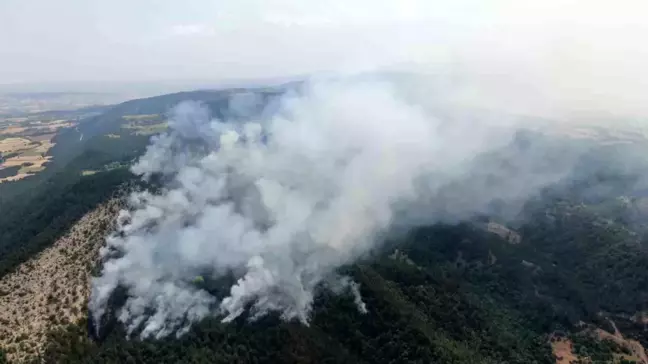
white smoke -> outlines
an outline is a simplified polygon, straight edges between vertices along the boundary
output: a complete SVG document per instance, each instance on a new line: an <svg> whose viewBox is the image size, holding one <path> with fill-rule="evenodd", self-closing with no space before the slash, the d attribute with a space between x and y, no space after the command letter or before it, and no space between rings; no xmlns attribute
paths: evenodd
<svg viewBox="0 0 648 364"><path fill-rule="evenodd" d="M501 158L483 158L512 141L521 120L500 115L506 113L558 119L549 126L559 130L563 123L591 122L591 116L634 119L640 125L647 114L646 91L645 0L623 0L619 2L561 0L531 1L337 0L330 2L291 0L241 0L204 3L204 15L218 14L207 23L172 28L183 38L155 43L165 51L161 70L223 76L270 77L292 73L312 74L322 70L358 72L380 69L415 71L416 75L398 84L364 81L313 82L296 95L287 95L272 117L244 117L263 100L252 94L237 94L229 104L231 120L213 120L206 108L194 102L177 105L169 122L170 132L154 138L146 153L131 170L145 179L161 175L165 186L159 191L132 194L128 210L121 212L117 231L107 238L102 275L94 280L90 308L98 325L118 287L125 288L128 297L117 316L131 334L158 337L186 332L192 323L211 315L229 321L248 311L252 319L271 312L307 323L317 287L353 296L360 312L366 312L357 283L335 274L338 268L358 260L380 244L384 233L416 224L466 218L488 210L496 198L512 203L513 209L544 186L561 179L579 155L556 149L550 157L546 147L525 147ZM195 281L202 275L209 281L236 278L223 297L213 295ZM151 69L149 57L142 64Z"/></svg>
<svg viewBox="0 0 648 364"><path fill-rule="evenodd" d="M249 310L251 319L276 311L285 320L296 319L308 324L316 288L325 285L334 292L352 294L360 312L367 312L358 285L347 277L335 278L337 269L362 257L380 244L382 235L392 226L397 211L415 205L430 223L436 215L433 197L454 180L469 181L473 172L479 172L474 158L509 142L515 130L508 119L436 118L425 105L413 104L388 83L367 81L362 82L326 81L309 83L299 94L285 96L277 113L268 119L238 122L210 119L208 110L198 103L185 103L176 107L169 123L171 131L153 139L146 153L131 170L145 178L161 173L168 182L159 193L141 192L131 195L129 210L121 212L118 231L109 237L102 252L105 262L101 275L93 281L90 309L98 325L117 286L126 288L128 297L117 317L131 334L141 331L140 337L159 337L186 332L191 324L213 314L229 322ZM530 178L533 173L525 171L527 180L503 186L479 186L479 195L470 183L461 191L472 192L457 196L458 209L451 211L465 217L483 208L496 194L526 195L548 181ZM220 301L193 281L208 271L212 280L233 274L239 279L229 288L229 295Z"/></svg>

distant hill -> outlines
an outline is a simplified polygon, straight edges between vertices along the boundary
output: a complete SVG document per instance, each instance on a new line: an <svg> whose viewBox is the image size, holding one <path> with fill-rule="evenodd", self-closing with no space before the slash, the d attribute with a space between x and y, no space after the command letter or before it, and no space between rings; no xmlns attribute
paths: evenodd
<svg viewBox="0 0 648 364"><path fill-rule="evenodd" d="M134 115L167 114L172 107L183 101L188 100L203 102L211 109L213 116L222 118L227 117L228 103L232 96L239 93L252 93L258 96L261 102L258 107L264 106L274 97L279 96L285 92L285 87L276 88L242 89L208 90L182 92L128 101L117 105L97 116L89 119L80 126L79 132L89 137L118 130L124 120L123 116Z"/></svg>

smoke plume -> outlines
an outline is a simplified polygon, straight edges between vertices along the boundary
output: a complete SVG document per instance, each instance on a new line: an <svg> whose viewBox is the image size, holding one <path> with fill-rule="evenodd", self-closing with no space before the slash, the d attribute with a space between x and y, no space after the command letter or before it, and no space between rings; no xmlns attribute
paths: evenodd
<svg viewBox="0 0 648 364"><path fill-rule="evenodd" d="M228 322L242 315L253 319L272 312L308 324L317 289L352 296L360 312L372 311L362 302L361 287L349 277L339 276L339 269L373 252L388 234L419 224L461 220L486 212L511 217L530 196L568 175L585 146L574 144L531 144L520 130L542 125L564 135L566 123L592 122L592 116L609 124L632 121L640 125L648 114L644 96L646 92L645 1L555 1L399 1L337 0L330 2L243 0L219 2L209 23L174 27L174 37L157 44L165 50L159 61L180 58L163 70L211 73L216 68L222 75L270 76L298 72L311 75L323 70L353 74L385 69L417 73L386 79L371 77L312 80L258 114L264 99L250 93L233 95L226 119L213 118L207 106L191 102L176 106L170 116L168 132L153 138L148 150L131 169L135 174L163 182L158 190L133 193L102 253L104 264L101 274L93 281L90 308L96 324L106 315L116 291L128 293L116 316L132 336L159 337L186 332L193 323L212 315ZM553 124L537 121L537 117L556 119ZM141 64L151 68L149 51Z"/></svg>
<svg viewBox="0 0 648 364"><path fill-rule="evenodd" d="M158 174L165 183L159 192L135 192L129 198L129 208L120 214L117 231L108 238L102 252L105 262L100 276L94 279L90 307L96 323L100 321L117 286L125 288L129 296L117 315L130 335L159 338L174 333L181 336L194 323L208 316L217 316L227 323L245 313L253 319L274 311L284 319L308 323L316 289L329 289L335 293L352 295L361 313L372 309L363 303L358 284L336 274L337 269L370 253L394 224L430 223L446 218L462 219L485 210L493 198L524 199L544 185L560 178L562 169L557 162L551 165L552 174L541 168L547 156L531 149L515 155L512 165L485 164L480 158L511 143L517 133L516 122L506 118L479 118L435 113L428 105L417 103L386 81L312 81L295 93L285 95L269 117L251 116L241 121L211 119L208 108L198 103L183 103L175 108L169 120L170 132L154 137L147 151L131 170L145 179ZM220 299L198 283L234 276L235 280ZM487 183L487 175L498 175L505 184Z"/></svg>

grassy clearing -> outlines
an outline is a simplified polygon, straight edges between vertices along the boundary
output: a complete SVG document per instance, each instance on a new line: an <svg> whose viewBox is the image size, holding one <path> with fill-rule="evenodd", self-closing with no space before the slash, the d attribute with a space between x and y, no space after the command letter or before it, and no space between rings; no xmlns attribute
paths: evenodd
<svg viewBox="0 0 648 364"><path fill-rule="evenodd" d="M125 164L117 162L114 162L104 166L102 169L98 170L83 170L81 173L82 176L91 176L98 173L105 172L121 168L127 168L130 166L127 164Z"/></svg>
<svg viewBox="0 0 648 364"><path fill-rule="evenodd" d="M141 121L154 120L162 117L162 115L158 114L143 114L139 115L127 115L123 116L124 119L128 121Z"/></svg>
<svg viewBox="0 0 648 364"><path fill-rule="evenodd" d="M159 114L147 114L143 115L127 115L123 117L127 122L121 127L137 135L152 135L161 133L167 130L169 124L164 119L163 115Z"/></svg>
<svg viewBox="0 0 648 364"><path fill-rule="evenodd" d="M162 123L143 125L132 123L126 125L122 127L125 129L129 129L137 135L152 135L159 134L166 131L168 128L168 122L160 122Z"/></svg>

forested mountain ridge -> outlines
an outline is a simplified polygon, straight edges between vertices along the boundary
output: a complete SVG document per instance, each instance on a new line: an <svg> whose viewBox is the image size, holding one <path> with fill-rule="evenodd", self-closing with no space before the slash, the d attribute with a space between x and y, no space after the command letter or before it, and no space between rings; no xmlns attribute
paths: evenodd
<svg viewBox="0 0 648 364"><path fill-rule="evenodd" d="M152 134L162 132L166 127L165 121L170 108L182 101L190 100L207 104L216 116L226 113L231 96L238 93L247 94L245 90L208 90L178 93L125 102L105 109L98 115L93 115L80 120L78 127L63 129L54 137L55 146L47 153L53 158L45 171L16 183L0 183L0 272L3 274L51 243L83 215L133 177L126 168L143 153ZM262 89L253 101L250 108L259 108L270 102L273 97L283 92L282 88ZM98 175L94 172L104 172Z"/></svg>
<svg viewBox="0 0 648 364"><path fill-rule="evenodd" d="M77 287L87 286L99 246L118 208L114 198L138 186L127 167L144 149L152 132L161 130L168 107L182 99L194 98L201 94L188 93L126 103L83 122L78 130L86 132L84 146L69 155L69 161L34 186L28 203L1 206L3 217L0 221L0 274L9 291L0 302L27 310L16 315L30 322L44 313L69 312L61 316L26 329L3 334L0 343L9 361L60 363L430 363L567 363L566 358L594 363L645 361L636 345L648 345L645 323L648 275L648 246L645 239L646 194L641 154L647 147L641 143L620 147L599 146L584 157L573 173L575 177L545 189L543 193L525 204L519 219L508 221L500 216L482 216L466 223L421 225L403 236L386 241L378 252L342 270L358 282L368 313L359 314L352 296L318 292L310 326L269 316L250 324L244 316L226 325L217 317L206 319L178 340L174 337L157 340L126 340L124 330L113 318L98 336L83 309L88 291L81 288L73 305L62 300L51 310L34 296L33 281L23 287L14 278L38 268L44 256L69 260L42 274L73 279ZM226 114L227 92L207 92L201 97L218 113ZM7 329L26 324L13 321L6 325ZM275 90L263 97L273 98ZM640 156L627 161L630 154Z"/></svg>
<svg viewBox="0 0 648 364"><path fill-rule="evenodd" d="M601 223L606 218L577 208L565 210L559 207L547 214L547 218L521 227L522 241L516 244L484 229L481 224L440 225L418 228L383 252L344 270L358 282L369 313L359 314L351 297L322 293L318 298L310 327L295 322L285 323L272 316L251 324L244 318L225 325L216 318L205 320L183 337L144 341L124 339L124 332L116 325L98 340L88 337L86 321L51 334L46 356L52 362L146 362L157 363L206 362L371 363L375 362L502 363L562 363L556 343L567 342L574 356L583 362L610 363L628 360L642 362L641 352L632 352L636 347L626 343L648 344L641 317L645 293L638 287L646 276L643 263L648 258L642 245L622 226ZM626 341L612 341L615 331L612 324L616 324Z"/></svg>

